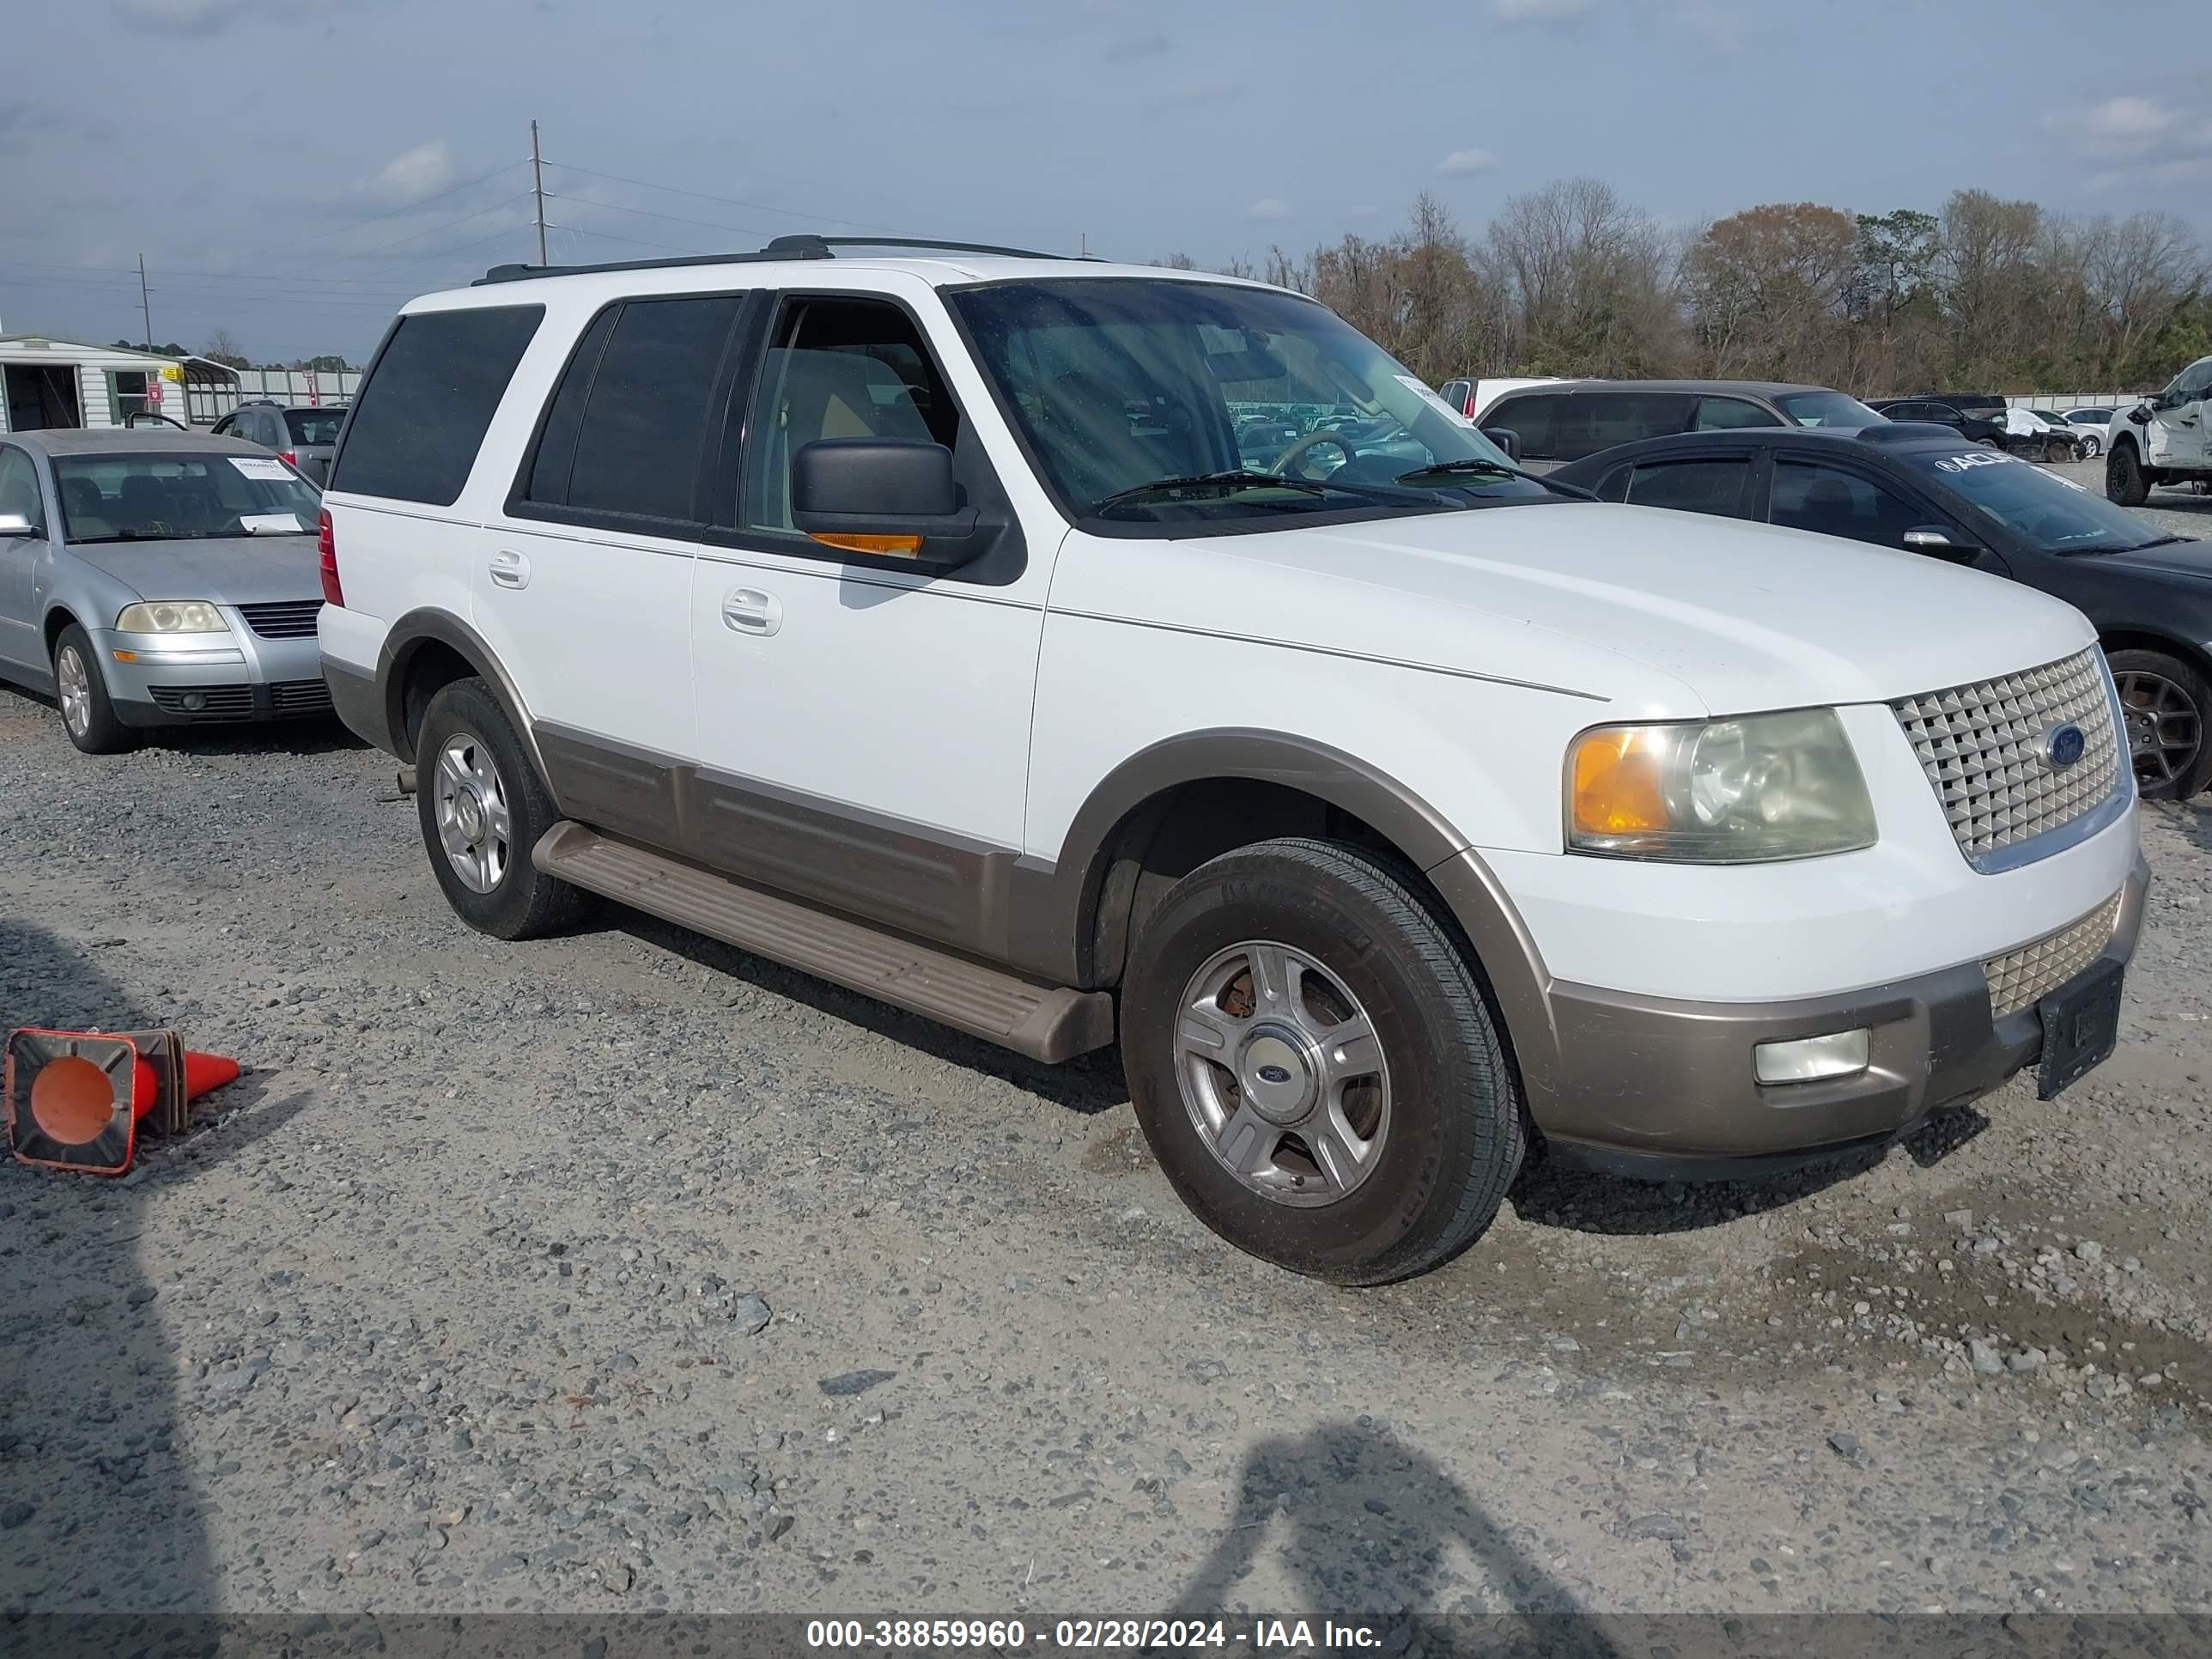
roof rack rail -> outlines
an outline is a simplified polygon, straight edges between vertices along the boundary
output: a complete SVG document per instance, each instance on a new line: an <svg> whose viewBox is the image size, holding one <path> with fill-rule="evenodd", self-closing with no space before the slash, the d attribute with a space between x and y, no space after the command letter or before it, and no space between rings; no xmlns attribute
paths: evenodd
<svg viewBox="0 0 2212 1659"><path fill-rule="evenodd" d="M758 251L571 265L534 265L517 263L494 266L470 285L474 286L562 276L676 268L726 264L835 258L834 248L897 248L973 253L1026 258L1099 262L1096 256L1070 256L996 245L902 237L828 237L803 234L778 236Z"/></svg>

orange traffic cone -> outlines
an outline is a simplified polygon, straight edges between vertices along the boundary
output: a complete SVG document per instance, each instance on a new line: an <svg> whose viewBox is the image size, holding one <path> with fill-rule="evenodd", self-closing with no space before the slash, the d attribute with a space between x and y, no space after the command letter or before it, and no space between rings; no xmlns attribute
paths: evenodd
<svg viewBox="0 0 2212 1659"><path fill-rule="evenodd" d="M11 1150L19 1162L90 1173L120 1175L131 1165L139 1122L152 1116L156 1128L173 1133L187 1126L191 1100L240 1076L239 1064L229 1058L185 1050L175 1030L117 1034L57 1031L25 1027L9 1034L5 1054L4 1105Z"/></svg>

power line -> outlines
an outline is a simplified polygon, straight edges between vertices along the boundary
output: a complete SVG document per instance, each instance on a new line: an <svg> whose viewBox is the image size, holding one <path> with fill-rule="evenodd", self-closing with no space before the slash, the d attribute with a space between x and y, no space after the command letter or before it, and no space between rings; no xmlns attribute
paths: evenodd
<svg viewBox="0 0 2212 1659"><path fill-rule="evenodd" d="M732 225L708 222L633 208L621 204L570 196L550 191L544 193L550 198L575 203L581 206L600 208L684 224L738 233L742 234L773 237L776 233L755 227Z"/></svg>
<svg viewBox="0 0 2212 1659"><path fill-rule="evenodd" d="M728 205L830 225L896 234L890 226L848 219L829 217L737 198L726 198L684 189L605 173L573 165L554 161L552 165L605 180Z"/></svg>
<svg viewBox="0 0 2212 1659"><path fill-rule="evenodd" d="M700 254L708 252L698 248L652 241L578 227L562 226L548 222L548 229L564 230L574 234L592 236L640 246L690 254Z"/></svg>
<svg viewBox="0 0 2212 1659"><path fill-rule="evenodd" d="M525 164L521 160L505 165L489 173L414 202L331 230L316 233L300 240L310 242L362 228L367 225L411 212L487 182Z"/></svg>
<svg viewBox="0 0 2212 1659"><path fill-rule="evenodd" d="M436 234L480 217L486 214L513 205L527 198L531 192L522 191L438 226L398 239L374 248L339 256L318 270L326 270L332 264L360 259Z"/></svg>
<svg viewBox="0 0 2212 1659"><path fill-rule="evenodd" d="M0 285L50 292L60 291L95 295L103 300L126 299L137 292L135 282L106 284L64 283L50 280L0 276ZM281 304L308 307L370 309L390 315L402 301L385 303L357 299L256 295L239 297L248 305ZM211 294L177 293L182 310L205 313L222 307L224 296ZM176 292L165 289L154 291Z"/></svg>

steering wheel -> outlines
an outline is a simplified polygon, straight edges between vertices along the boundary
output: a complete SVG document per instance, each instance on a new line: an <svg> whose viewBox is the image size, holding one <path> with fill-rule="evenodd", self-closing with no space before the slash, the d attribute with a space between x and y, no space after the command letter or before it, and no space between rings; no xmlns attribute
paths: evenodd
<svg viewBox="0 0 2212 1659"><path fill-rule="evenodd" d="M1324 444L1334 445L1340 450L1347 465L1357 459L1357 453L1352 440L1334 429L1324 428L1308 433L1288 446L1268 467L1269 473L1278 477L1291 476L1290 469L1314 448Z"/></svg>

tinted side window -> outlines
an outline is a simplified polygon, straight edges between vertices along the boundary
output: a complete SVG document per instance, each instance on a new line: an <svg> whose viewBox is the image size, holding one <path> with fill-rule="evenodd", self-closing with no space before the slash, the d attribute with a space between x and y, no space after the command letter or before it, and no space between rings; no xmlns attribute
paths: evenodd
<svg viewBox="0 0 2212 1659"><path fill-rule="evenodd" d="M288 410L283 416L293 444L311 447L328 446L335 443L343 419L343 410Z"/></svg>
<svg viewBox="0 0 2212 1659"><path fill-rule="evenodd" d="M1751 464L1746 459L1710 459L1648 463L1635 466L1622 499L1632 504L1731 516L1738 515Z"/></svg>
<svg viewBox="0 0 2212 1659"><path fill-rule="evenodd" d="M544 307L532 305L416 313L401 319L356 396L330 487L334 490L444 506L457 501L520 357L544 319Z"/></svg>
<svg viewBox="0 0 2212 1659"><path fill-rule="evenodd" d="M585 404L608 337L623 307L617 302L600 313L587 327L556 387L547 411L522 497L541 504L560 506L567 504L569 478Z"/></svg>
<svg viewBox="0 0 2212 1659"><path fill-rule="evenodd" d="M1521 439L1524 458L1547 459L1565 459L1553 447L1560 410L1566 400L1561 394L1534 394L1504 398L1481 416L1484 426L1514 430Z"/></svg>
<svg viewBox="0 0 2212 1659"><path fill-rule="evenodd" d="M1565 410L1552 442L1556 458L1571 461L1625 442L1678 432L1686 429L1692 400L1687 395L1666 393L1602 392L1577 395L1565 399Z"/></svg>
<svg viewBox="0 0 2212 1659"><path fill-rule="evenodd" d="M1776 525L1899 548L1905 531L1929 522L1931 515L1887 488L1857 474L1815 463L1779 459L1774 469L1770 519Z"/></svg>
<svg viewBox="0 0 2212 1659"><path fill-rule="evenodd" d="M1601 500L1614 502L1626 502L1630 481L1636 470L1632 465L1620 465L1611 470L1593 492Z"/></svg>
<svg viewBox="0 0 2212 1659"><path fill-rule="evenodd" d="M0 514L21 515L35 526L42 526L45 519L34 468L25 453L12 447L0 447Z"/></svg>
<svg viewBox="0 0 2212 1659"><path fill-rule="evenodd" d="M738 295L629 301L615 322L592 379L575 439L566 503L572 509L687 521L695 520L694 502L702 448L708 427L708 404L742 299Z"/></svg>
<svg viewBox="0 0 2212 1659"><path fill-rule="evenodd" d="M1692 430L1715 430L1778 426L1784 423L1773 414L1746 400L1725 396L1699 398L1693 416Z"/></svg>

